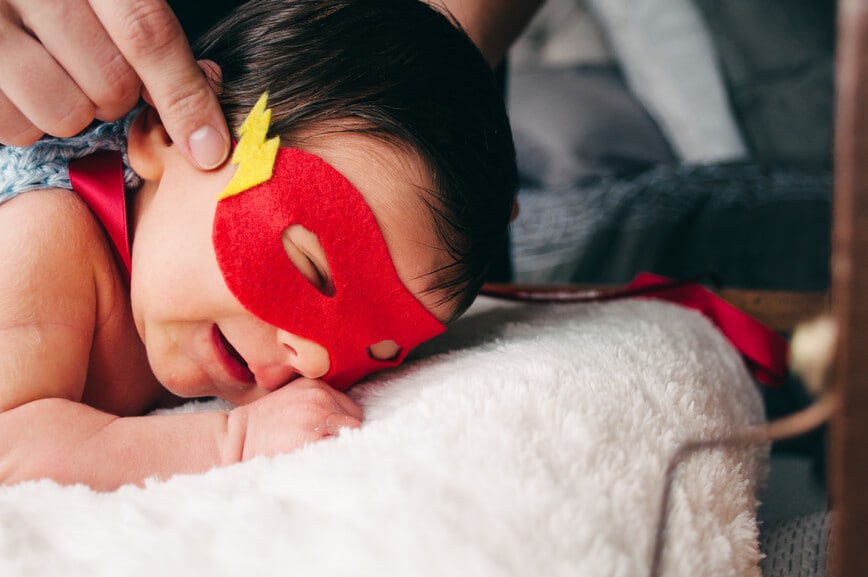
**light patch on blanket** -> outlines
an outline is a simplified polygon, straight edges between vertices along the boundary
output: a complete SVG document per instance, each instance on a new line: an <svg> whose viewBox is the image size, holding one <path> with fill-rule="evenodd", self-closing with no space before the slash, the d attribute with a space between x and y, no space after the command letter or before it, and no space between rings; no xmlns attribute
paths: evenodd
<svg viewBox="0 0 868 577"><path fill-rule="evenodd" d="M350 392L367 411L364 427L282 457L254 460L235 466L103 494L41 481L0 489L0 575L128 576L251 575L384 576L392 575L555 576L642 576L648 571L664 467L680 441L722 435L762 418L761 400L739 357L701 315L664 302L633 301L575 305L513 305L482 299L444 335L419 348L410 363L366 381ZM662 572L669 576L759 576L755 493L763 477L766 450L700 453L680 467ZM186 409L221 408L189 404Z"/></svg>

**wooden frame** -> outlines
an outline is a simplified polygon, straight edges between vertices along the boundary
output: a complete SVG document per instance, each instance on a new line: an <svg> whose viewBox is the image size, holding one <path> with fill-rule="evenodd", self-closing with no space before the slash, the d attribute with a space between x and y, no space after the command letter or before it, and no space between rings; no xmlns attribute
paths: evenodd
<svg viewBox="0 0 868 577"><path fill-rule="evenodd" d="M868 194L868 3L863 0L838 0L838 37L836 67L835 186L834 195L832 261L832 311L838 326L838 346L833 383L840 396L839 405L830 428L829 471L831 502L833 512L831 572L835 577L860 577L868 575L868 553L864 550L868 537L868 461L865 457L868 445L868 355L866 333L868 329Z"/></svg>

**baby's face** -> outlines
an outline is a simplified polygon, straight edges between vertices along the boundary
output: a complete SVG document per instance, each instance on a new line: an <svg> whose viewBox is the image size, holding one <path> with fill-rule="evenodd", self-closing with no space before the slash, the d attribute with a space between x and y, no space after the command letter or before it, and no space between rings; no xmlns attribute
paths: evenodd
<svg viewBox="0 0 868 577"><path fill-rule="evenodd" d="M303 336L304 328L289 330L267 323L242 305L225 283L212 238L216 200L236 169L232 164L207 174L192 168L161 135L165 134L154 113L146 112L135 122L130 138L130 157L134 167L147 179L137 198L133 229L132 302L134 318L156 376L174 393L184 397L218 396L236 404L248 403L300 376L318 378L328 375L334 361L328 353L335 347ZM426 292L431 283L429 273L446 264L423 195L431 187L423 165L414 156L370 138L352 133L310 134L302 148L327 162L353 185L373 212L400 281L438 320L447 318L450 311L439 293ZM280 239L288 265L295 268L316 297L333 298L334 280L347 268L365 264L366 254L343 255L329 259L328 252L335 256L334 239L324 237L316 222L293 222L284 227ZM398 354L399 335L368 343L366 355L387 362ZM323 340L351 335L353 328L326 319ZM339 233L351 237L357 233L355 223L347 219Z"/></svg>

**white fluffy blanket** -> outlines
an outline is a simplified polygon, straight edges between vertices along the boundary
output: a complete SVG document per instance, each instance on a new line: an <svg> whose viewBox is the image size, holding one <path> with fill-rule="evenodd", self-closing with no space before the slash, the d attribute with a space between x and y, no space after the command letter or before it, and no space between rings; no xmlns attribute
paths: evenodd
<svg viewBox="0 0 868 577"><path fill-rule="evenodd" d="M425 346L411 363L357 387L353 393L367 411L364 427L282 457L256 460L196 476L184 476L106 494L40 481L0 489L0 575L127 576L255 575L334 576L639 576L647 574L665 464L680 441L722 434L762 418L761 401L737 354L700 314L661 302L633 301L575 305L511 305L482 299L445 335ZM763 468L764 451L698 454L680 468L663 567L666 576L759 576L755 495Z"/></svg>

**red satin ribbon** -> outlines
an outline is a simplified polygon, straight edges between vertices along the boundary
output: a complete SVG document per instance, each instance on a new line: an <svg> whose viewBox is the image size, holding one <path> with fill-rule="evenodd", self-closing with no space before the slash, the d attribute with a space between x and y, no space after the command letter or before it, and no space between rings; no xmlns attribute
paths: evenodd
<svg viewBox="0 0 868 577"><path fill-rule="evenodd" d="M103 151L69 162L69 176L73 190L82 198L102 225L110 239L116 256L128 282L130 278L131 264L130 242L127 224L126 200L124 186L122 156L120 152L112 151Z"/></svg>
<svg viewBox="0 0 868 577"><path fill-rule="evenodd" d="M505 286L485 286L481 294L512 300L544 302L594 302L630 298L654 298L678 304L699 311L712 321L723 334L742 355L754 376L763 384L778 385L786 379L787 370L788 343L783 337L735 307L694 281L674 280L648 273L640 273L625 288L608 292L594 291L546 290L527 290Z"/></svg>

